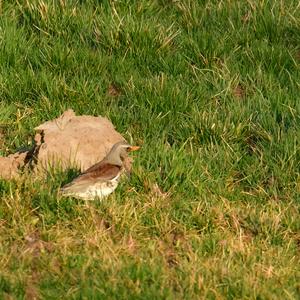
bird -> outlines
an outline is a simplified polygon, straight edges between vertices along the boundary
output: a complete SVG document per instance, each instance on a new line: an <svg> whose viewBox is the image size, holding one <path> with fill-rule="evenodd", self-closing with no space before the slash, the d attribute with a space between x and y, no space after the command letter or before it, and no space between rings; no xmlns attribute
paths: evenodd
<svg viewBox="0 0 300 300"><path fill-rule="evenodd" d="M69 183L63 186L60 190L62 196L72 197L87 200L92 200L96 198L101 200L113 192L117 187L122 175L126 170L124 164L124 160L127 156L127 153L140 149L140 146L132 146L125 141L121 141L113 145L111 149L103 160L90 167Z"/></svg>

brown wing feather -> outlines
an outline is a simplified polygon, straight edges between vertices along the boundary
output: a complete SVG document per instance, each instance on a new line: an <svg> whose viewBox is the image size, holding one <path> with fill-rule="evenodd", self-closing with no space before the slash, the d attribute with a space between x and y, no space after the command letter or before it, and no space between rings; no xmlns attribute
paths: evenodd
<svg viewBox="0 0 300 300"><path fill-rule="evenodd" d="M94 180L96 181L101 180L105 181L106 180L110 180L116 177L119 173L121 169L121 167L116 165L114 165L107 163L100 163L93 166L80 175L76 178L75 179L76 181L87 180Z"/></svg>
<svg viewBox="0 0 300 300"><path fill-rule="evenodd" d="M81 173L82 174L83 174L87 173L92 172L99 169L102 165L108 164L108 163L102 160L102 161L99 162L93 165Z"/></svg>
<svg viewBox="0 0 300 300"><path fill-rule="evenodd" d="M86 185L89 181L91 185L93 182L110 180L116 177L119 173L121 169L121 166L115 165L105 162L99 162L88 169L81 174L68 184L67 184L61 189L66 191L72 189L76 186L78 186Z"/></svg>

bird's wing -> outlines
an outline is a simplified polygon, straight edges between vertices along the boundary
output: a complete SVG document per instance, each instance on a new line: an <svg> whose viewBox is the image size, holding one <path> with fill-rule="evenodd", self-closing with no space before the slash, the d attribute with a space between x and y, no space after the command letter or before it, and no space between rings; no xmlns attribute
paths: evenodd
<svg viewBox="0 0 300 300"><path fill-rule="evenodd" d="M96 182L103 181L111 180L117 177L119 174L121 170L121 166L115 165L109 163L103 162L101 162L94 165L85 171L77 177L71 182L62 187L62 190L66 190L71 187L74 188L74 186L84 186L87 184L92 184Z"/></svg>
<svg viewBox="0 0 300 300"><path fill-rule="evenodd" d="M105 181L106 180L111 180L119 175L119 174L121 170L121 166L116 165L105 162L101 162L94 165L82 173L78 178L85 178Z"/></svg>

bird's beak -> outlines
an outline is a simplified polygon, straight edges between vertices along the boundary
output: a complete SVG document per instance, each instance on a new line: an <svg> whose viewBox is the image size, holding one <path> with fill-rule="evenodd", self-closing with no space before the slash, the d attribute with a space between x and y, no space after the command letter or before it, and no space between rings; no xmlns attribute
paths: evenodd
<svg viewBox="0 0 300 300"><path fill-rule="evenodd" d="M131 146L128 151L129 152L131 152L139 150L141 148L138 146Z"/></svg>

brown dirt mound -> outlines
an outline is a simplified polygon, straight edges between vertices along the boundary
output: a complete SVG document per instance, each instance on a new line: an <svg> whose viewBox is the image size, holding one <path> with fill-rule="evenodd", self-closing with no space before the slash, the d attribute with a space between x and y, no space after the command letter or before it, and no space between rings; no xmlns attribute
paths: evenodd
<svg viewBox="0 0 300 300"><path fill-rule="evenodd" d="M44 123L35 128L36 134L34 139L36 143L33 151L12 154L7 157L0 157L0 177L7 179L13 178L17 176L20 168L29 165L34 171L46 170L58 166L64 169L71 167L76 167L84 170L99 161L102 160L114 144L125 139L116 131L113 125L107 118L84 115L80 116L76 116L73 110L69 109L56 119ZM125 164L130 171L131 161L129 157Z"/></svg>

